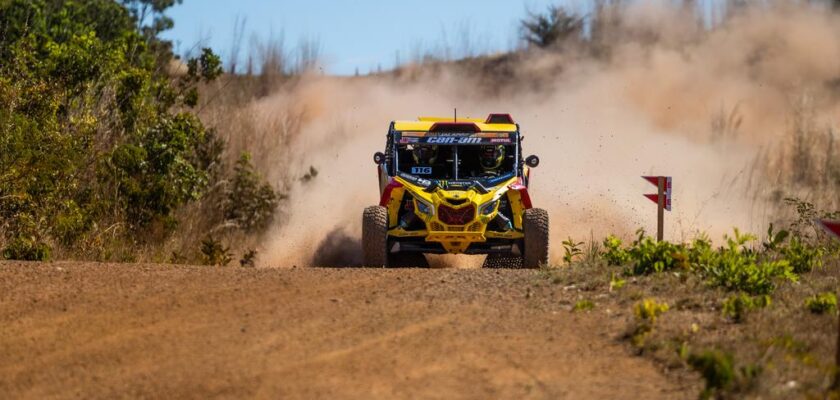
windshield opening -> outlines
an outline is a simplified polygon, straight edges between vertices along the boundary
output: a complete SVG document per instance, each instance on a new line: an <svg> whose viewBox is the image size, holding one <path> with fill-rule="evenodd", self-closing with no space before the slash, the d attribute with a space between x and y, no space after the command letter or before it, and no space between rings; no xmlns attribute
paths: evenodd
<svg viewBox="0 0 840 400"><path fill-rule="evenodd" d="M503 145L499 144L477 145L439 145L414 143L416 144L397 144L398 160L397 170L401 172L432 180L461 180L488 179L514 173L517 155L513 144Z"/></svg>

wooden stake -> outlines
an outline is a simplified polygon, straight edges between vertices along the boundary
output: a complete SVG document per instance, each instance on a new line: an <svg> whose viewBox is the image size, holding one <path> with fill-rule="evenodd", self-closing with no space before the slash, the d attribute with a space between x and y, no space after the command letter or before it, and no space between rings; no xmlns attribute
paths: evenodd
<svg viewBox="0 0 840 400"><path fill-rule="evenodd" d="M666 178L662 176L658 176L658 195L657 218L657 240L662 241L664 237L664 220L665 196L665 192Z"/></svg>

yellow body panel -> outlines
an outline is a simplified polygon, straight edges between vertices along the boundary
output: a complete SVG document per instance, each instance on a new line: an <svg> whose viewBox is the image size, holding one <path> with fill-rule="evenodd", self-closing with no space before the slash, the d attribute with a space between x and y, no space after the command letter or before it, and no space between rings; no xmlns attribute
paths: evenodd
<svg viewBox="0 0 840 400"><path fill-rule="evenodd" d="M514 177L489 190L485 195L475 190L444 190L439 188L430 193L402 178L396 176L394 179L404 186L393 190L387 206L392 227L388 234L395 237L425 237L426 242L439 242L447 252L456 254L465 252L472 242L485 242L488 238L519 239L524 237L521 231L524 208L518 191L508 189L518 178ZM408 192L414 199L414 213L426 224L427 230L407 231L399 227L395 227L403 197ZM506 232L487 231L487 225L498 215L498 200L507 195L514 214L514 230ZM448 225L439 218L438 211L441 204L458 211L471 205L476 209L472 218L461 225ZM417 201L425 202L428 214L421 212ZM486 204L495 204L490 208L483 208Z"/></svg>
<svg viewBox="0 0 840 400"><path fill-rule="evenodd" d="M396 131L419 132L428 132L435 123L440 122L456 122L452 119L434 118L422 118L417 121L394 121L394 128ZM470 122L475 123L482 132L516 132L518 127L514 124L487 124L480 120L462 119L459 118L457 122Z"/></svg>

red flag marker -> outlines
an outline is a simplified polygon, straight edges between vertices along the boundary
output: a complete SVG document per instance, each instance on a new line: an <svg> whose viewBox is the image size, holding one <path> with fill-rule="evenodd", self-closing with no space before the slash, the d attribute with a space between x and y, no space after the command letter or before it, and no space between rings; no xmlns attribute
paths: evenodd
<svg viewBox="0 0 840 400"><path fill-rule="evenodd" d="M836 238L840 238L840 221L826 220L817 220L817 223L822 226L825 230L831 234Z"/></svg>
<svg viewBox="0 0 840 400"><path fill-rule="evenodd" d="M657 204L657 240L662 241L664 234L664 210L671 211L672 178L664 176L642 176L643 179L657 186L658 192L657 194L647 194L643 195Z"/></svg>
<svg viewBox="0 0 840 400"><path fill-rule="evenodd" d="M660 177L665 180L664 185L664 209L668 211L672 211L672 177ZM642 176L642 178L654 185L658 187L659 183L659 176ZM652 201L657 204L659 203L659 194L645 194L643 195Z"/></svg>

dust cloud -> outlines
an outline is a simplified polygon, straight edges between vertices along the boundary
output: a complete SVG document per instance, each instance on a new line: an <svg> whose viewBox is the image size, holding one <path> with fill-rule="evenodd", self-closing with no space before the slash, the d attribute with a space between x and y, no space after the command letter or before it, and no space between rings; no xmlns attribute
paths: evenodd
<svg viewBox="0 0 840 400"><path fill-rule="evenodd" d="M559 242L567 237L585 241L612 233L629 236L637 229L655 230L655 206L641 195L656 190L639 177L646 174L669 175L674 177L674 210L666 216L666 238L685 241L701 230L716 238L736 227L757 232L767 221L769 210L753 188L761 185L764 174L754 163L759 153L786 142L791 110L805 97L819 120L830 124L840 105L825 82L833 82L840 74L840 22L835 15L812 7L783 3L743 8L718 27L710 30L698 25L695 15L679 7L641 2L625 9L604 46L607 56L593 57L572 46L566 52L528 52L515 59L517 71L497 91L488 90L482 76L452 65L411 80L386 75L354 78L311 76L250 106L261 116L254 124L268 135L290 108L301 110L299 129L287 139L286 148L270 171L272 179L303 176L311 165L319 171L315 180L291 179L290 198L286 213L264 239L263 264L273 266L359 263L362 208L378 202L378 185L372 153L383 149L389 121L425 115L448 116L456 107L461 115L482 118L492 112L511 113L523 129L523 153L540 155L542 163L533 173L531 192L535 205L550 211L553 260L563 255ZM529 84L535 76L541 84Z"/></svg>

